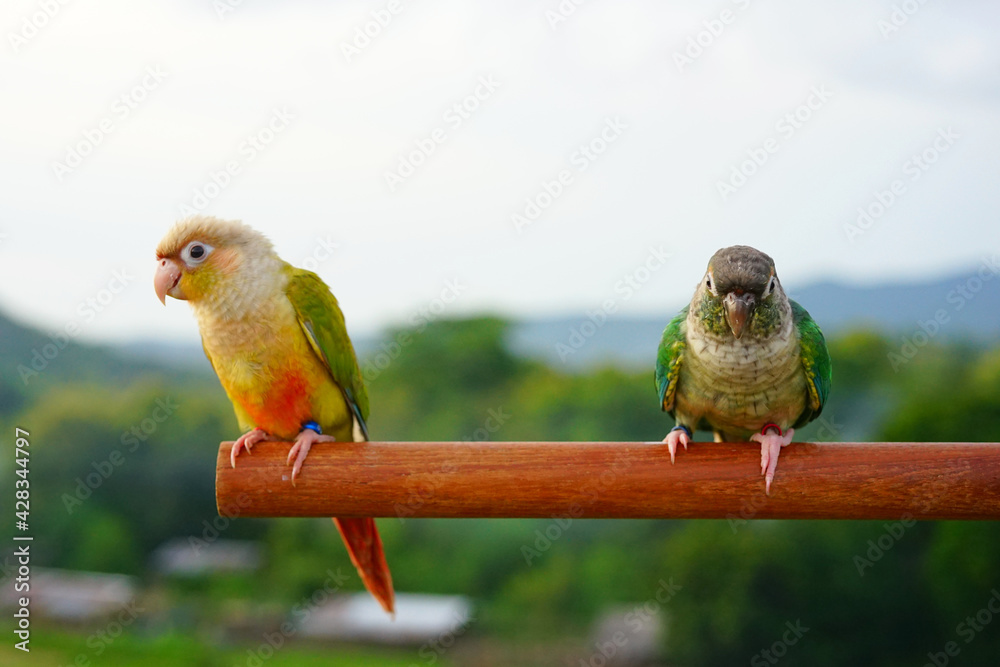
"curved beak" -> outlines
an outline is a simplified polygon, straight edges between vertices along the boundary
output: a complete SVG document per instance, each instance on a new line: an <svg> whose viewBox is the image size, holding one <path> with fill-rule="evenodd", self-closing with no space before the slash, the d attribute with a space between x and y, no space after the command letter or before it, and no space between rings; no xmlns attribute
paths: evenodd
<svg viewBox="0 0 1000 667"><path fill-rule="evenodd" d="M748 292L743 292L738 294L734 291L728 293L724 299L723 303L727 320L735 338L739 339L741 336L746 323L752 313L755 303L755 298L753 294Z"/></svg>
<svg viewBox="0 0 1000 667"><path fill-rule="evenodd" d="M180 266L176 260L168 258L161 258L154 277L154 287L158 298L165 306L165 299L168 295L184 301L186 297L178 284L182 274Z"/></svg>

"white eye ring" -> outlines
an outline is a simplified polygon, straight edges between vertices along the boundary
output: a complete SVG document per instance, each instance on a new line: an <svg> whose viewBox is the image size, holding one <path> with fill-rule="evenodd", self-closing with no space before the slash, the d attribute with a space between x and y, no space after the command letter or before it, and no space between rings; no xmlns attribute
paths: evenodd
<svg viewBox="0 0 1000 667"><path fill-rule="evenodd" d="M777 281L776 277L772 276L769 283L766 291L764 295L765 297L772 293L775 289L777 285Z"/></svg>
<svg viewBox="0 0 1000 667"><path fill-rule="evenodd" d="M710 273L706 275L705 282L707 288L714 294L715 292L711 275Z"/></svg>
<svg viewBox="0 0 1000 667"><path fill-rule="evenodd" d="M215 248L205 243L197 241L192 241L181 251L181 257L187 265L197 265L205 261L205 260Z"/></svg>

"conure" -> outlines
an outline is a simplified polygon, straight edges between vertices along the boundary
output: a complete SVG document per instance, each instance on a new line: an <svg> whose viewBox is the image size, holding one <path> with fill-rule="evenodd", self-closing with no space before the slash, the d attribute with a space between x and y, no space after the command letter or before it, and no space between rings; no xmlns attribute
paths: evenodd
<svg viewBox="0 0 1000 667"><path fill-rule="evenodd" d="M819 417L831 389L831 362L821 329L802 306L786 297L770 256L748 246L733 246L718 250L711 259L690 303L666 327L658 350L655 379L662 410L669 412L677 424L664 439L673 464L678 444L686 449L695 429L713 430L716 442L755 441L761 444L761 472L765 477L765 492L769 494L781 449L792 441L794 430Z"/></svg>
<svg viewBox="0 0 1000 667"><path fill-rule="evenodd" d="M165 305L165 296L188 301L199 325L204 351L233 405L242 434L231 447L231 463L235 468L238 455L263 440L294 441L286 459L292 467L291 480L295 484L311 446L317 443L367 440L368 397L339 304L320 276L292 266L279 258L266 236L241 223L197 215L177 222L156 247L157 266L154 283L157 296ZM372 518L334 518L351 558L367 588L387 612L394 612L394 593L379 534Z"/></svg>

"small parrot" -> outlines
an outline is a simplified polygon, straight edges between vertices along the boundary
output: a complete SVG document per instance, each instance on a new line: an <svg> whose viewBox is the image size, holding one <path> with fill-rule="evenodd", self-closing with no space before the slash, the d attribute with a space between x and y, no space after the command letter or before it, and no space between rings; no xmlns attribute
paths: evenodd
<svg viewBox="0 0 1000 667"><path fill-rule="evenodd" d="M233 468L240 453L265 440L294 441L286 460L293 465L291 477L293 486L311 447L316 443L367 441L368 396L338 302L318 275L283 262L265 236L242 223L195 215L177 222L157 246L154 285L157 296L164 305L166 296L188 301L198 322L204 351L232 403L243 434L232 445L230 456ZM380 537L373 518L334 518L352 560L368 590L388 613L394 613L394 592Z"/></svg>
<svg viewBox="0 0 1000 667"><path fill-rule="evenodd" d="M676 425L664 439L673 464L678 443L686 448L695 429L713 430L716 442L755 441L761 444L761 474L765 476L765 492L769 494L781 448L790 444L795 430L819 416L830 392L832 375L831 362L822 331L802 306L786 297L770 256L748 246L733 246L718 250L712 257L691 301L665 328L658 350L655 377L661 408L675 418Z"/></svg>

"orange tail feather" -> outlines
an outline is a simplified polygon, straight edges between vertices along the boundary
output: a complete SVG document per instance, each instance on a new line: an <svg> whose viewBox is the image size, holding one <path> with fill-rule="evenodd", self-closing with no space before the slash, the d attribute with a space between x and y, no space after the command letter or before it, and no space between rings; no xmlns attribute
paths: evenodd
<svg viewBox="0 0 1000 667"><path fill-rule="evenodd" d="M332 518L340 532L352 561L368 590L388 613L394 613L394 593L390 571L385 559L382 543L373 518Z"/></svg>

